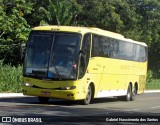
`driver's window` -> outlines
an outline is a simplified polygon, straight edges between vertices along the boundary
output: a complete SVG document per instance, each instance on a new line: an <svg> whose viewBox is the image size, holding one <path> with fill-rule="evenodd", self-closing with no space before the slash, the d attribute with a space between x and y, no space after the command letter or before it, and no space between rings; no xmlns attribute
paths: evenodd
<svg viewBox="0 0 160 125"><path fill-rule="evenodd" d="M91 34L85 34L84 37L81 50L85 51L83 52L85 53L81 53L80 58L80 62L79 73L79 77L77 78L81 79L84 75L86 71L88 64L90 56L90 50L91 38Z"/></svg>

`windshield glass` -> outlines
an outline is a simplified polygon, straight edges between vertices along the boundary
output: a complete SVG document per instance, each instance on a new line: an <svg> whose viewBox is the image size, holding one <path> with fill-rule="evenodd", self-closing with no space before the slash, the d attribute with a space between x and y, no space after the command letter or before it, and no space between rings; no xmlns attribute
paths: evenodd
<svg viewBox="0 0 160 125"><path fill-rule="evenodd" d="M63 80L64 79L76 79L77 71L77 59L80 46L80 43L81 35L74 33L51 32L34 31L33 31L30 36L27 45L25 60L24 67L24 75L34 77L42 78L59 79Z"/></svg>

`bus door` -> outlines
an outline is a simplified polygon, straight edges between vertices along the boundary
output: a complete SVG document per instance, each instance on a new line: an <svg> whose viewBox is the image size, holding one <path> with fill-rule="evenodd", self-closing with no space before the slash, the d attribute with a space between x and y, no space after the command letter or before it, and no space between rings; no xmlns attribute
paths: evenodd
<svg viewBox="0 0 160 125"><path fill-rule="evenodd" d="M79 68L79 73L78 77L80 85L81 85L79 89L86 89L87 81L91 79L90 78L88 74L87 69L90 57L90 53L91 39L91 35L92 34L88 33L86 34L85 34L82 42L82 46L80 52L80 58L78 59L80 59L79 63L80 61Z"/></svg>
<svg viewBox="0 0 160 125"><path fill-rule="evenodd" d="M92 45L91 56L89 64L88 71L92 76L92 81L94 82L96 90L95 92L96 94L100 86L102 76L104 68L104 61L102 55L102 47L100 42L101 38L101 36L94 34L92 34Z"/></svg>
<svg viewBox="0 0 160 125"><path fill-rule="evenodd" d="M95 90L98 90L99 89L102 77L104 68L103 63L102 63L100 58L98 57L91 57L89 64L89 66L87 70L90 75L92 76L91 79L95 84L95 88L99 88Z"/></svg>

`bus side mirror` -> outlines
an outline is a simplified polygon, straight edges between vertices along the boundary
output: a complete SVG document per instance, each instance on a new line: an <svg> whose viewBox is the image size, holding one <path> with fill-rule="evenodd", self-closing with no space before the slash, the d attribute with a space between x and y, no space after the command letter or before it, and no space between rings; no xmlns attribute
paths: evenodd
<svg viewBox="0 0 160 125"><path fill-rule="evenodd" d="M21 46L21 60L25 59L24 58L26 47L26 43L22 43Z"/></svg>
<svg viewBox="0 0 160 125"><path fill-rule="evenodd" d="M85 55L86 54L84 50L80 50L79 53L80 54Z"/></svg>

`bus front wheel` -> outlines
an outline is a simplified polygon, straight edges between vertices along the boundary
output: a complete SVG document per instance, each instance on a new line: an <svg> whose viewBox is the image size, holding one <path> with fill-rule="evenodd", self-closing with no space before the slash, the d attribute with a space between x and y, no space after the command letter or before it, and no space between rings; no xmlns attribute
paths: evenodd
<svg viewBox="0 0 160 125"><path fill-rule="evenodd" d="M38 97L39 102L43 104L49 103L48 102L49 98L47 97Z"/></svg>
<svg viewBox="0 0 160 125"><path fill-rule="evenodd" d="M87 105L91 102L92 98L92 91L93 93L91 85L89 85L88 88L87 94L85 99L81 101L83 103L81 104Z"/></svg>

